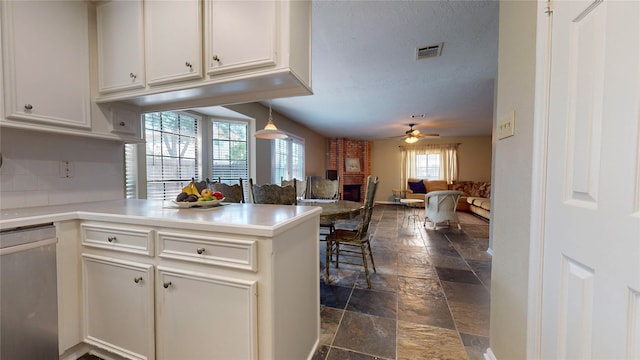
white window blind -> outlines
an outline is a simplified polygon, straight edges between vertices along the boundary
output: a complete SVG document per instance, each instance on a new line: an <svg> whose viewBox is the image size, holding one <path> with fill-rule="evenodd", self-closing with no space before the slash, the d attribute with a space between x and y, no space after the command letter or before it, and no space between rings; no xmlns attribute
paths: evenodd
<svg viewBox="0 0 640 360"><path fill-rule="evenodd" d="M199 118L188 114L172 112L145 113L146 159L147 193L147 199L173 199L192 178L199 179L200 157L198 128Z"/></svg>
<svg viewBox="0 0 640 360"><path fill-rule="evenodd" d="M305 157L305 152L304 140L290 135L287 139L274 139L272 147L273 151L272 172L272 182L278 184L280 183L282 179L290 179L294 178L299 179L305 179L305 165L304 161Z"/></svg>
<svg viewBox="0 0 640 360"><path fill-rule="evenodd" d="M138 178L137 150L137 144L125 144L124 148L125 166L125 198L130 199L138 198L138 188L137 184Z"/></svg>
<svg viewBox="0 0 640 360"><path fill-rule="evenodd" d="M240 121L218 120L215 119L211 121L212 129L212 155L211 180L215 181L219 178L224 183L231 184L237 184L241 177L245 183L249 177L248 138L248 122Z"/></svg>

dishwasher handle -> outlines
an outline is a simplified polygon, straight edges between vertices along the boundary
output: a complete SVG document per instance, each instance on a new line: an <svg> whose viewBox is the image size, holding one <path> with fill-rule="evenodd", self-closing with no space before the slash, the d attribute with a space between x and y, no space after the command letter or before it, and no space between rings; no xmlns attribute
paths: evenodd
<svg viewBox="0 0 640 360"><path fill-rule="evenodd" d="M55 237L51 238L19 245L9 247L0 249L0 256L28 250L53 244L57 244L59 238Z"/></svg>

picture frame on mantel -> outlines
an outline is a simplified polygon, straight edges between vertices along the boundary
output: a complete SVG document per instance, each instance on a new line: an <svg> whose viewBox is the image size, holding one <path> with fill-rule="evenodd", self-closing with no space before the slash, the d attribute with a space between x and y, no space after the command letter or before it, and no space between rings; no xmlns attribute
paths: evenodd
<svg viewBox="0 0 640 360"><path fill-rule="evenodd" d="M346 158L345 161L345 171L348 172L360 172L360 162L358 158Z"/></svg>

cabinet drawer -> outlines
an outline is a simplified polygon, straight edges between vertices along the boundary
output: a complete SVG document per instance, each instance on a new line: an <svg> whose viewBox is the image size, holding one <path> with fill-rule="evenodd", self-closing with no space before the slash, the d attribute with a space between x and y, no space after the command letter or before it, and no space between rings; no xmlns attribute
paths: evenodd
<svg viewBox="0 0 640 360"><path fill-rule="evenodd" d="M257 271L257 263L256 252L257 242L253 240L227 239L213 235L205 236L200 236L193 234L182 234L160 231L158 233L159 254L160 258L174 259L241 269L253 271Z"/></svg>
<svg viewBox="0 0 640 360"><path fill-rule="evenodd" d="M81 224L82 240L82 245L86 246L113 250L117 251L141 254L149 256L153 256L153 250L154 230L149 228L135 227L125 227L90 223L92 224Z"/></svg>

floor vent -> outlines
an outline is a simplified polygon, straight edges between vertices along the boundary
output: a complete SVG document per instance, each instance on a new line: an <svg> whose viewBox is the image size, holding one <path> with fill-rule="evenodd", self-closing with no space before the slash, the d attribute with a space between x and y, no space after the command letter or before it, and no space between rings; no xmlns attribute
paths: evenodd
<svg viewBox="0 0 640 360"><path fill-rule="evenodd" d="M418 60L435 57L441 56L442 49L443 45L443 43L437 43L439 44L435 44L419 48L416 48L416 59Z"/></svg>

